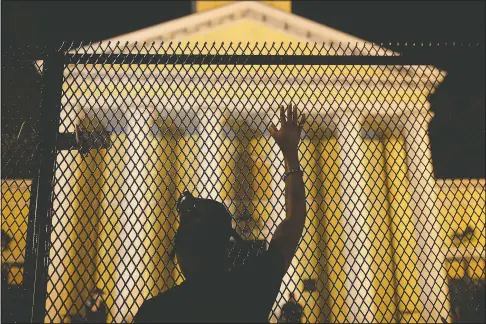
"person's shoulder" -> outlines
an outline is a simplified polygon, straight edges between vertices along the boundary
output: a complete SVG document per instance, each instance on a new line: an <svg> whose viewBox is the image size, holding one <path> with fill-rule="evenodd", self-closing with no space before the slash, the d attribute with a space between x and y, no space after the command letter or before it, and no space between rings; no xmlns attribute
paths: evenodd
<svg viewBox="0 0 486 324"><path fill-rule="evenodd" d="M229 282L237 281L236 285L243 290L248 289L254 289L251 287L260 286L261 288L268 287L273 287L274 283L278 285L285 274L284 261L283 256L279 250L271 247L268 250L245 261L245 263L234 267L230 272L228 278Z"/></svg>
<svg viewBox="0 0 486 324"><path fill-rule="evenodd" d="M282 272L284 265L283 256L279 250L271 246L269 249L261 253L257 256L252 257L243 264L239 266L235 267L235 272L243 272L255 270L256 271L261 271L264 269L272 269L276 272Z"/></svg>
<svg viewBox="0 0 486 324"><path fill-rule="evenodd" d="M135 323L157 322L161 322L161 316L167 315L167 310L171 309L170 302L178 292L178 286L173 288L159 294L158 295L144 301L139 309L135 318Z"/></svg>

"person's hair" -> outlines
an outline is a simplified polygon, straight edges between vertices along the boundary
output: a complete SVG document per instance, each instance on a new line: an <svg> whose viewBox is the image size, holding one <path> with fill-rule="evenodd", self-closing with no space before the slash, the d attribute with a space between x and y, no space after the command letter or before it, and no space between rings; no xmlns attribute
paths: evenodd
<svg viewBox="0 0 486 324"><path fill-rule="evenodd" d="M227 251L230 245L230 237L236 238L238 235L232 227L231 221L232 217L225 206L220 202L210 199L195 198L190 192L184 191L177 203L177 207L180 217L180 222L178 231L175 237L175 245L174 250L184 258L186 258L205 266L220 266L227 255Z"/></svg>
<svg viewBox="0 0 486 324"><path fill-rule="evenodd" d="M103 289L99 288L100 287L95 287L91 292L91 294L96 294L103 295L104 293Z"/></svg>

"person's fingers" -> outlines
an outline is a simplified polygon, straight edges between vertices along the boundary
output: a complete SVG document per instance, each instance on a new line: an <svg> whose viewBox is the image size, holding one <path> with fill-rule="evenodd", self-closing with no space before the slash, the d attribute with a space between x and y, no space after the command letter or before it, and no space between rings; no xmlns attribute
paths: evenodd
<svg viewBox="0 0 486 324"><path fill-rule="evenodd" d="M292 116L292 104L288 104L287 109L287 120L289 123L293 123Z"/></svg>
<svg viewBox="0 0 486 324"><path fill-rule="evenodd" d="M269 131L272 136L277 132L276 124L275 126L272 122L269 127Z"/></svg>
<svg viewBox="0 0 486 324"><path fill-rule="evenodd" d="M286 123L286 119L285 112L283 104L281 107L280 105L280 118L281 126L282 126Z"/></svg>
<svg viewBox="0 0 486 324"><path fill-rule="evenodd" d="M80 142L80 128L78 124L76 124L75 127L75 134L76 142L79 146Z"/></svg>
<svg viewBox="0 0 486 324"><path fill-rule="evenodd" d="M302 128L305 123L305 113L302 113L301 118L299 124L300 128L301 126Z"/></svg>
<svg viewBox="0 0 486 324"><path fill-rule="evenodd" d="M298 123L297 107L294 104L293 111L293 123Z"/></svg>

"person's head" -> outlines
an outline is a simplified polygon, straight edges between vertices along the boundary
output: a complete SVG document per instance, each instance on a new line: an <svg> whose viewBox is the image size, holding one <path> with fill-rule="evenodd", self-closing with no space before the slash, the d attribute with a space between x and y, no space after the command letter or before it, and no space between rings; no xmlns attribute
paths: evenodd
<svg viewBox="0 0 486 324"><path fill-rule="evenodd" d="M295 300L295 296L293 292L289 292L289 300Z"/></svg>
<svg viewBox="0 0 486 324"><path fill-rule="evenodd" d="M86 299L85 303L86 311L91 313L92 312L97 312L102 302L102 297L104 293L105 292L101 289L97 287L95 287L90 293L89 297Z"/></svg>
<svg viewBox="0 0 486 324"><path fill-rule="evenodd" d="M1 250L4 251L8 249L8 246L10 242L12 239L10 235L8 234L3 230L1 230Z"/></svg>
<svg viewBox="0 0 486 324"><path fill-rule="evenodd" d="M95 287L91 292L91 297L93 297L96 301L96 298L101 296L105 293L104 292L101 288L98 287Z"/></svg>
<svg viewBox="0 0 486 324"><path fill-rule="evenodd" d="M193 197L189 192L185 191L182 196L178 201L177 206L180 218L180 225L175 237L175 249L172 256L177 256L177 260L184 275L188 279L211 274L226 269L227 253L231 237L238 240L238 236L232 226L232 218L230 214L222 203L209 199L202 199Z"/></svg>

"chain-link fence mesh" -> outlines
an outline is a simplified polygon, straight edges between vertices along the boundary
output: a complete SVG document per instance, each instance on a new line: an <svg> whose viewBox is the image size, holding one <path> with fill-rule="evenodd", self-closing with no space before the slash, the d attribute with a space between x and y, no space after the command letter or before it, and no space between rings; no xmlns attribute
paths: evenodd
<svg viewBox="0 0 486 324"><path fill-rule="evenodd" d="M291 292L303 309L303 322L450 322L462 297L484 293L485 263L485 181L481 180L435 180L427 131L431 116L428 100L447 74L432 66L393 60L399 55L374 45L292 45L259 44L253 45L167 44L128 45L110 44L62 48L64 64L59 125L48 224L47 289L43 306L45 322L61 322L68 316L85 316L84 304L93 289L102 288L108 322L131 322L143 301L184 281L177 263L169 257L178 225L175 202L185 188L198 196L222 200L234 216L234 226L247 243L230 251L235 264L266 248L285 213L282 155L268 132L269 122L277 123L277 106L292 103L308 116L299 150L307 197L307 218L304 233L291 265L284 278L269 320L276 323ZM4 189L4 152L2 140L2 225L26 221L21 206L23 195L4 203L20 186ZM484 312L484 299L469 298L470 311ZM83 145L78 145L73 135L78 124ZM26 225L19 232L25 236Z"/></svg>
<svg viewBox="0 0 486 324"><path fill-rule="evenodd" d="M45 49L40 47L19 51L6 51L2 53L2 80L1 84L2 98L1 139L1 204L2 216L1 220L2 236L2 321L8 322L14 319L19 320L14 309L9 308L12 304L4 303L7 298L17 305L21 305L24 288L24 272L28 237L27 233L32 184L32 180L37 168L36 154L39 143L39 124L38 117L43 87L42 75L35 72L42 69L42 62L35 62L27 58L45 54Z"/></svg>

